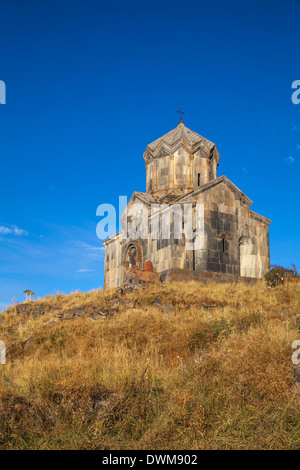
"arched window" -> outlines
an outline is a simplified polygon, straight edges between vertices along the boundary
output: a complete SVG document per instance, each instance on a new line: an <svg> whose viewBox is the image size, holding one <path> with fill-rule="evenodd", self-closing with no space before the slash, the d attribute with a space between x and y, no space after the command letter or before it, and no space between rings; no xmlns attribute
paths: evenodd
<svg viewBox="0 0 300 470"><path fill-rule="evenodd" d="M220 241L218 246L218 250L223 253L228 252L230 247L229 243L232 238L228 233L222 232L218 234L217 233L217 237Z"/></svg>

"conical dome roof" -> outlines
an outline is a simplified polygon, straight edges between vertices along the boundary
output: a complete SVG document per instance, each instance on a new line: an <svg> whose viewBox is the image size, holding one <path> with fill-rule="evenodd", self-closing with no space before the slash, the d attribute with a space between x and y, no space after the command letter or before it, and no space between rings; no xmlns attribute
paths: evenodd
<svg viewBox="0 0 300 470"><path fill-rule="evenodd" d="M177 127L148 145L144 154L144 158L146 162L153 159L162 157L173 154L181 147L182 147L191 155L199 151L200 155L205 158L210 158L215 151L217 153L216 145L185 126L181 119Z"/></svg>

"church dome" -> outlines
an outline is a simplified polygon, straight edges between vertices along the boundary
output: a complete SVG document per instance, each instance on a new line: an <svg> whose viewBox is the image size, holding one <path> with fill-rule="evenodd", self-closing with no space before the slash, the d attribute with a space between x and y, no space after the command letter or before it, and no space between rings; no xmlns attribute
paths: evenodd
<svg viewBox="0 0 300 470"><path fill-rule="evenodd" d="M211 158L213 153L218 154L215 144L193 131L186 127L181 119L177 127L148 145L144 154L144 157L146 164L153 159L162 157L173 154L181 148L182 148L190 155L194 155L197 151L200 157Z"/></svg>
<svg viewBox="0 0 300 470"><path fill-rule="evenodd" d="M144 154L144 158L146 166L146 192L158 197L163 197L169 194L182 195L191 191L196 187L204 184L216 178L217 176L217 168L220 157L216 148L215 144L211 142L185 126L181 119L177 127L148 145Z"/></svg>

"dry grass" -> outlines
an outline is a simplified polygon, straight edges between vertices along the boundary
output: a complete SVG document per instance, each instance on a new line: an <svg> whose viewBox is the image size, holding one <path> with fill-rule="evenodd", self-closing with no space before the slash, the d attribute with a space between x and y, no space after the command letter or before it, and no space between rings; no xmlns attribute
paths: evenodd
<svg viewBox="0 0 300 470"><path fill-rule="evenodd" d="M299 338L295 317L299 312L300 281L290 280L284 285L269 290L262 282L251 286L240 284L204 286L198 283L172 283L150 286L146 289L125 296L139 300L136 309L122 308L114 318L104 320L82 319L54 323L51 312L36 319L20 315L4 314L0 327L0 337L8 346L7 365L0 367L0 449L300 449L300 396L295 384L291 345L294 340ZM52 296L36 301L68 309L93 303L107 309L117 293L113 290ZM209 335L205 343L190 343L196 331L210 332L217 319L221 319L226 328L218 326L217 334ZM164 304L173 304L174 312L167 314L152 304L157 296ZM218 305L210 310L208 305Z"/></svg>

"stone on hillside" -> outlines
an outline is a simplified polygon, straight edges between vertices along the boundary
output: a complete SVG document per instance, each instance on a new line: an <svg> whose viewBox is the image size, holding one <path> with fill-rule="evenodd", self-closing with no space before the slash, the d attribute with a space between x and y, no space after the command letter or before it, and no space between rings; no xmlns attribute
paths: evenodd
<svg viewBox="0 0 300 470"><path fill-rule="evenodd" d="M37 305L39 304L35 305L34 305L30 313L34 318L38 318L40 316L44 315L44 309L42 305Z"/></svg>
<svg viewBox="0 0 300 470"><path fill-rule="evenodd" d="M60 320L63 318L63 313L61 312L56 314L55 313L54 318L57 320L55 321Z"/></svg>
<svg viewBox="0 0 300 470"><path fill-rule="evenodd" d="M16 311L15 306L11 306L7 308L4 313L8 314L12 314L14 313L15 315Z"/></svg>
<svg viewBox="0 0 300 470"><path fill-rule="evenodd" d="M155 298L154 301L153 305L156 307L162 307L162 303L160 299L159 298Z"/></svg>
<svg viewBox="0 0 300 470"><path fill-rule="evenodd" d="M165 306L164 304L163 311L164 313L169 314L173 313L174 312L174 308L172 304L166 304Z"/></svg>
<svg viewBox="0 0 300 470"><path fill-rule="evenodd" d="M24 314L29 315L31 312L32 308L32 304L24 303L20 304L18 304L15 306L15 310L17 314Z"/></svg>
<svg viewBox="0 0 300 470"><path fill-rule="evenodd" d="M204 302L202 304L203 308L209 310L207 309L211 309L218 308L218 305L214 304L208 304Z"/></svg>
<svg viewBox="0 0 300 470"><path fill-rule="evenodd" d="M109 310L107 309L103 309L101 308L97 310L96 313L97 315L108 316L109 314Z"/></svg>
<svg viewBox="0 0 300 470"><path fill-rule="evenodd" d="M74 311L73 309L69 309L63 312L63 319L66 320L73 319L74 317Z"/></svg>
<svg viewBox="0 0 300 470"><path fill-rule="evenodd" d="M116 298L112 300L110 304L111 309L118 310L120 306L121 302L119 298Z"/></svg>
<svg viewBox="0 0 300 470"><path fill-rule="evenodd" d="M82 307L78 307L73 310L75 316L78 317L84 317L85 315L85 309Z"/></svg>
<svg viewBox="0 0 300 470"><path fill-rule="evenodd" d="M124 290L127 292L133 292L133 291L142 289L145 286L142 284L132 284L128 283L130 284L125 284L124 286Z"/></svg>
<svg viewBox="0 0 300 470"><path fill-rule="evenodd" d="M98 319L102 319L107 317L108 315L109 317L109 310L105 309L98 309L92 314L92 318L96 320Z"/></svg>
<svg viewBox="0 0 300 470"><path fill-rule="evenodd" d="M96 308L95 305L88 305L85 307L85 311L87 315L92 315L95 311Z"/></svg>
<svg viewBox="0 0 300 470"><path fill-rule="evenodd" d="M24 347L23 348L25 352L31 345L32 343L32 338L30 338L24 343Z"/></svg>

